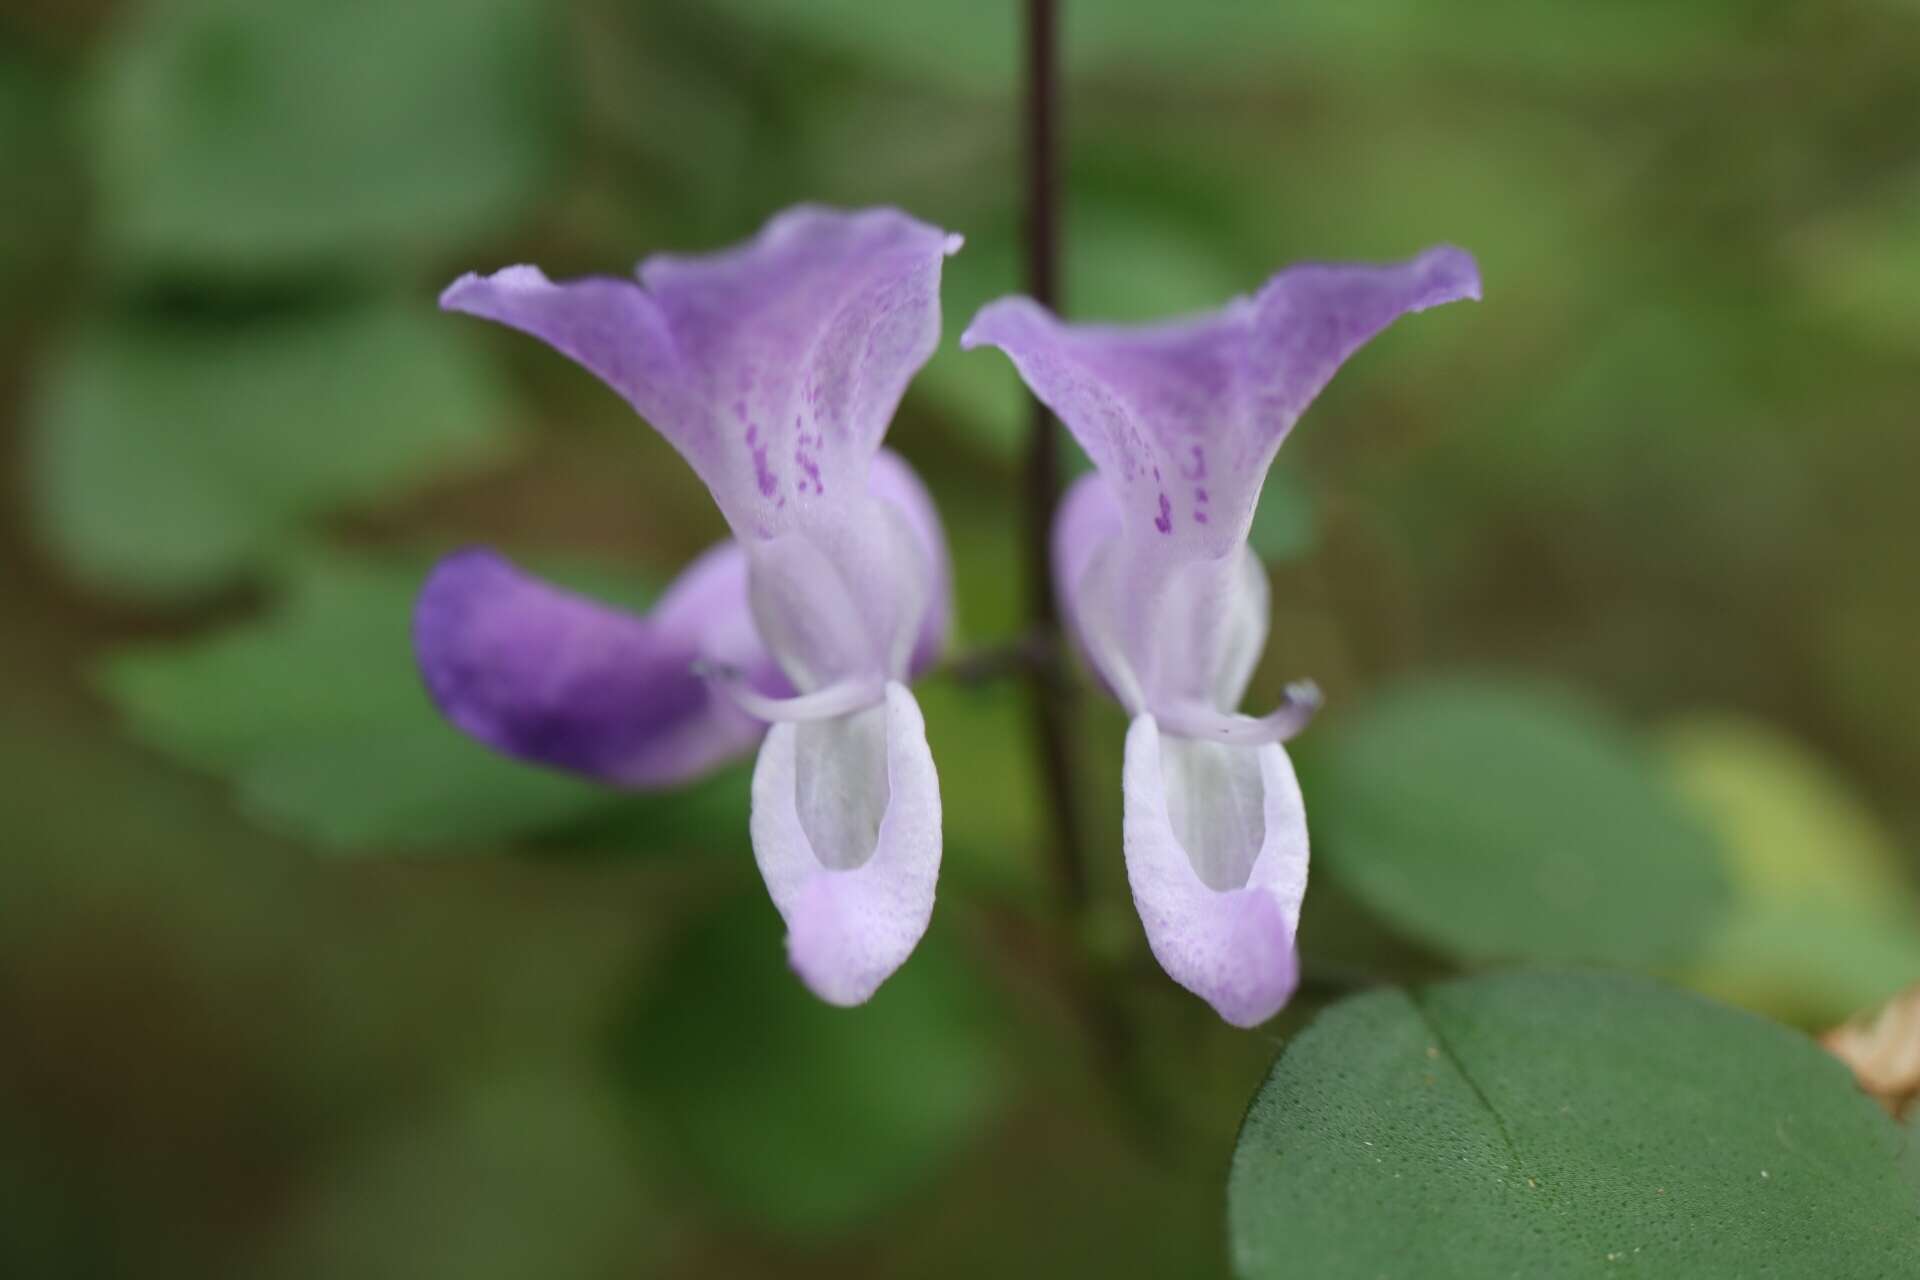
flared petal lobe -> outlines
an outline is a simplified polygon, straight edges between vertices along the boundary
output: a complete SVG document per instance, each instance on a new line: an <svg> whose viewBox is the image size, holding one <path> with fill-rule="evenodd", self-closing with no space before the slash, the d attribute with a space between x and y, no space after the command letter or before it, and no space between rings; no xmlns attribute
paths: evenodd
<svg viewBox="0 0 1920 1280"><path fill-rule="evenodd" d="M464 277L444 292L442 306L496 320L541 338L603 378L677 448L706 483L741 538L766 537L806 525L867 487L866 469L911 378L931 355L939 335L938 292L942 259L959 248L960 239L889 208L851 212L804 206L776 215L754 239L734 249L703 256L656 256L641 264L638 280L592 279L556 284L530 266Z"/></svg>
<svg viewBox="0 0 1920 1280"><path fill-rule="evenodd" d="M448 556L432 572L415 607L415 653L428 691L447 719L467 734L506 754L632 787L666 787L694 778L752 748L765 729L695 674L697 661L728 667L756 688L776 695L791 691L756 634L747 607L747 557L731 540L707 551L687 568L645 617L632 616L536 580L490 550L472 549Z"/></svg>
<svg viewBox="0 0 1920 1280"><path fill-rule="evenodd" d="M787 926L789 961L807 986L822 999L841 1006L862 1004L908 957L930 922L941 855L941 804L937 779L918 703L902 684L890 683L883 705L823 723L774 725L762 746L754 773L751 830L756 859L773 900Z"/></svg>
<svg viewBox="0 0 1920 1280"><path fill-rule="evenodd" d="M1242 748L1164 738L1152 715L1134 719L1125 744L1123 841L1130 888L1152 950L1168 976L1206 1001L1228 1022L1245 1028L1267 1020L1285 1004L1299 981L1295 936L1307 879L1308 845L1303 802L1290 763L1279 744Z"/></svg>
<svg viewBox="0 0 1920 1280"><path fill-rule="evenodd" d="M1304 264L1280 272L1253 298L1236 298L1215 312L1157 326L1066 326L1028 298L1004 298L985 307L961 337L962 347L997 346L1010 357L1033 392L1061 418L1115 490L1125 527L1142 541L1184 544L1187 554L1219 554L1244 538L1272 454L1300 415L1345 360L1398 316L1479 294L1478 274L1470 255L1442 246L1403 263L1384 266Z"/></svg>

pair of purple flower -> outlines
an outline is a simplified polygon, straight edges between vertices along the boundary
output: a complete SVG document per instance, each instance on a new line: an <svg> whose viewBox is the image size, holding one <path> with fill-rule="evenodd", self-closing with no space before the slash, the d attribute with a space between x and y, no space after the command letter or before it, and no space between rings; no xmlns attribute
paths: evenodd
<svg viewBox="0 0 1920 1280"><path fill-rule="evenodd" d="M940 268L962 239L887 208L851 213L803 206L778 215L748 244L709 256L648 258L637 278L553 283L531 266L460 279L441 303L530 332L600 376L675 447L711 490L734 536L699 556L644 618L622 614L531 579L489 550L460 551L434 569L416 608L415 646L429 691L454 725L501 752L634 788L689 780L759 745L749 823L756 860L787 929L790 962L811 991L834 1004L860 1004L908 957L930 921L942 846L940 793L921 713L907 683L939 657L950 629L951 575L941 525L925 486L881 441L908 383L938 344ZM1476 267L1465 253L1444 247L1392 266L1298 265L1214 313L1149 328L1067 327L1029 299L1000 299L980 311L960 345L1000 347L1097 464L1063 498L1052 533L1054 582L1078 647L1131 718L1124 758L1124 848L1131 891L1154 953L1167 972L1237 1026L1258 1024L1283 1006L1298 980L1295 933L1308 870L1303 800L1282 743L1310 717L1317 696L1304 685L1262 719L1236 713L1269 627L1268 580L1246 537L1268 465L1294 421L1350 354L1401 314L1479 294Z"/></svg>

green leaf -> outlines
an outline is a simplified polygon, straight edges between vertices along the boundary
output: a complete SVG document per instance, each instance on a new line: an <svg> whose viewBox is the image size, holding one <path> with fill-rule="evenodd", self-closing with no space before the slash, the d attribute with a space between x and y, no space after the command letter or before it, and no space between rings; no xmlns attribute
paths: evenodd
<svg viewBox="0 0 1920 1280"><path fill-rule="evenodd" d="M966 687L951 679L928 680L914 690L929 725L929 742L939 766L943 808L943 884L975 884L1032 895L1042 852L1036 844L1049 836L1040 773L1032 740L1032 715L1027 688L1016 679L1002 677L980 687Z"/></svg>
<svg viewBox="0 0 1920 1280"><path fill-rule="evenodd" d="M1718 922L1728 893L1717 845L1703 824L1671 793L1632 739L1593 708L1549 690L1457 679L1414 683L1389 692L1334 726L1316 747L1306 788L1320 863L1358 899L1405 932L1458 958L1476 961L1514 957L1638 966L1663 966L1689 953Z"/></svg>
<svg viewBox="0 0 1920 1280"><path fill-rule="evenodd" d="M73 154L72 123L67 86L46 69L12 48L0 48L0 172L7 174L7 199L0 202L0 319L29 318L36 328L46 324L46 289L65 283L60 278L68 260L68 245L76 234L84 192Z"/></svg>
<svg viewBox="0 0 1920 1280"><path fill-rule="evenodd" d="M264 822L337 850L460 845L499 841L605 812L619 822L617 834L600 837L630 847L744 843L746 812L744 774L737 770L685 791L635 797L495 755L445 724L431 705L415 671L410 636L411 610L424 570L339 559L307 559L291 570L281 610L208 639L147 646L120 652L103 665L100 681L135 736L181 761L229 779L243 807ZM736 826L713 823L719 796L733 794Z"/></svg>
<svg viewBox="0 0 1920 1280"><path fill-rule="evenodd" d="M868 1004L850 1010L827 1006L807 992L784 963L781 923L757 891L703 923L685 940L656 991L643 998L619 1030L614 1053L650 1150L661 1142L678 1155L692 1180L744 1217L789 1233L829 1234L885 1209L929 1179L989 1122L1005 1083L1006 1062L992 1035L994 1020L979 985L938 925Z"/></svg>
<svg viewBox="0 0 1920 1280"><path fill-rule="evenodd" d="M265 1274L276 1279L349 1275L368 1280L510 1280L537 1275L566 1277L634 1274L641 1260L658 1253L661 1224L650 1219L645 1196L617 1139L617 1108L603 1090L566 1072L521 1070L494 1075L434 1096L429 1106L400 1109L397 1124L376 1129L321 1166L286 1229L274 1233Z"/></svg>
<svg viewBox="0 0 1920 1280"><path fill-rule="evenodd" d="M329 0L149 0L118 29L103 58L94 113L94 157L100 189L100 230L111 251L145 267L227 272L349 264L360 255L425 254L512 223L538 195L557 151L559 43L552 6L532 0Z"/></svg>
<svg viewBox="0 0 1920 1280"><path fill-rule="evenodd" d="M1901 1167L1906 1138L1834 1060L1795 1032L1644 980L1603 975L1514 974L1359 996L1330 1009L1287 1047L1252 1104L1239 1139L1229 1186L1230 1245L1242 1278L1419 1276L1432 1280L1519 1276L1533 1280L1625 1274L1689 1277L1906 1275L1920 1250L1920 1192Z"/></svg>
<svg viewBox="0 0 1920 1280"><path fill-rule="evenodd" d="M1902 987L1920 980L1920 906L1890 836L1841 779L1800 743L1762 725L1730 717L1701 717L1666 726L1659 741L1676 786L1719 833L1734 887L1733 906L1699 961L1685 971L1690 984L1712 995L1811 1027L1825 1027L1883 1003Z"/></svg>
<svg viewBox="0 0 1920 1280"><path fill-rule="evenodd" d="M33 484L42 534L83 580L130 595L153 597L205 591L264 565L314 516L332 507L385 497L448 468L495 456L506 444L502 400L485 364L422 303L383 303L236 325L186 325L122 320L75 335L48 371L32 425Z"/></svg>
<svg viewBox="0 0 1920 1280"><path fill-rule="evenodd" d="M1863 342L1906 352L1920 335L1920 304L1909 284L1920 271L1920 175L1916 176L1883 189L1876 187L1871 198L1804 228L1787 243L1791 263L1802 277L1809 300L1839 322L1851 326Z"/></svg>
<svg viewBox="0 0 1920 1280"><path fill-rule="evenodd" d="M1267 563L1277 563L1297 559L1312 549L1318 536L1317 507L1313 492L1295 470L1282 462L1275 462L1263 487L1248 536L1249 545Z"/></svg>
<svg viewBox="0 0 1920 1280"><path fill-rule="evenodd" d="M779 0L722 0L715 6L760 33L772 33L792 42L843 57L849 57L878 72L916 80L928 79L948 88L989 89L1011 85L1019 53L1019 18L1012 6L949 5L920 0L874 5L861 0L817 0L799 5Z"/></svg>
<svg viewBox="0 0 1920 1280"><path fill-rule="evenodd" d="M1174 7L1153 0L1105 0L1101 3L1063 6L1062 52L1074 71L1123 70L1137 77L1157 71L1270 80L1277 72L1299 77L1330 73L1401 74L1424 59L1468 70L1547 78L1581 75L1631 81L1694 71L1737 48L1740 31L1717 5L1660 3L1644 0L1565 13L1516 0L1435 9L1412 0L1357 0L1336 6L1228 2ZM761 28L859 62L874 71L976 93L1009 88L1018 73L1019 36L1015 6L965 6L918 0L872 5L856 0L724 0L725 8Z"/></svg>

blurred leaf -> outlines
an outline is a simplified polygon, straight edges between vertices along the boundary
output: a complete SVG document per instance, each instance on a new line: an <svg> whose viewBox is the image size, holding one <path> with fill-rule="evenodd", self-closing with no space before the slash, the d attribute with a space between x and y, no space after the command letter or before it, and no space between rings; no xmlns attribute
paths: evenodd
<svg viewBox="0 0 1920 1280"><path fill-rule="evenodd" d="M979 687L966 687L951 679L928 680L914 690L928 722L930 743L939 766L943 809L943 882L986 884L1032 891L1041 854L1036 842L1048 837L1039 768L1034 759L1032 718L1026 687L1015 678L1001 678Z"/></svg>
<svg viewBox="0 0 1920 1280"><path fill-rule="evenodd" d="M102 232L112 250L142 266L222 272L353 264L372 274L384 264L356 262L360 255L433 254L464 238L497 231L526 211L551 173L558 140L561 50L554 7L539 0L328 0L148 0L118 28L103 57L94 126Z"/></svg>
<svg viewBox="0 0 1920 1280"><path fill-rule="evenodd" d="M1591 707L1546 689L1453 679L1410 684L1381 696L1333 728L1316 747L1306 787L1320 864L1366 905L1411 935L1458 958L1475 961L1511 957L1598 962L1631 967L1659 966L1691 952L1720 921L1728 890L1717 847L1707 830L1666 787L1631 739Z"/></svg>
<svg viewBox="0 0 1920 1280"><path fill-rule="evenodd" d="M729 773L683 792L634 797L498 756L447 726L432 707L416 673L410 637L411 609L424 572L349 560L309 559L289 572L287 600L279 611L208 640L161 644L123 651L103 665L101 682L137 737L172 756L231 780L244 808L266 822L338 850L493 842L618 809L621 844L658 848L737 840L736 832L711 829L712 788L738 792L739 831L745 829L744 775Z"/></svg>
<svg viewBox="0 0 1920 1280"><path fill-rule="evenodd" d="M1920 339L1920 302L1912 283L1920 274L1920 174L1867 201L1801 231L1785 245L1791 266L1802 276L1806 292L1816 304L1838 320L1853 327L1864 343L1906 352Z"/></svg>
<svg viewBox="0 0 1920 1280"><path fill-rule="evenodd" d="M1601 975L1512 974L1355 997L1328 1011L1288 1046L1252 1105L1238 1142L1229 1189L1230 1230L1237 1271L1246 1278L1314 1275L1319 1280L1417 1274L1423 1277L1582 1277L1624 1272L1693 1278L1802 1275L1896 1276L1920 1251L1920 1190L1901 1168L1906 1139L1835 1061L1797 1033L1643 980Z"/></svg>
<svg viewBox="0 0 1920 1280"><path fill-rule="evenodd" d="M1734 890L1732 908L1698 963L1687 968L1688 982L1705 992L1808 1026L1826 1026L1881 1002L1909 983L1920 981L1920 905L1888 835L1842 780L1800 744L1761 725L1729 717L1703 717L1669 725L1660 742L1678 791L1711 823L1729 860Z"/></svg>
<svg viewBox="0 0 1920 1280"><path fill-rule="evenodd" d="M1103 0L1098 4L1064 6L1062 42L1067 63L1077 72L1124 69L1136 75L1158 71L1264 78L1285 70L1305 74L1400 72L1422 59L1478 70L1546 76L1584 75L1644 80L1701 67L1737 48L1728 13L1717 3L1675 4L1649 0L1569 11L1512 0L1436 9L1413 0L1353 0L1336 6L1230 2L1171 7L1152 0ZM854 0L818 0L800 5L777 0L726 0L726 9L767 30L852 59L879 74L931 80L949 89L987 92L1012 86L1020 66L1016 8L955 6L931 0L899 0L879 7Z"/></svg>
<svg viewBox="0 0 1920 1280"><path fill-rule="evenodd" d="M1100 4L1066 6L1066 35L1077 66L1118 66L1137 73L1157 69L1254 77L1290 70L1304 76L1353 73L1406 74L1421 64L1554 79L1587 75L1615 83L1697 72L1739 48L1732 4L1635 0L1603 6L1544 6L1525 0L1482 0L1472 5L1434 6L1415 0L1351 0L1335 6L1221 2L1180 8L1145 0L1108 0Z"/></svg>
<svg viewBox="0 0 1920 1280"><path fill-rule="evenodd" d="M1018 15L1012 6L947 5L926 0L902 0L877 6L861 0L811 0L800 5L781 0L722 0L714 6L755 30L856 60L867 69L908 79L930 78L942 87L984 89L1011 86L1018 55Z"/></svg>
<svg viewBox="0 0 1920 1280"><path fill-rule="evenodd" d="M61 252L73 238L82 193L72 153L72 133L67 88L48 72L8 48L0 47L0 173L6 174L7 198L0 202L0 315L30 315L38 326L46 324L47 308L42 291L64 264Z"/></svg>
<svg viewBox="0 0 1920 1280"><path fill-rule="evenodd" d="M535 1275L563 1280L641 1273L664 1228L651 1217L620 1143L613 1101L596 1093L590 1082L555 1071L484 1079L457 1090L423 1112L403 1112L396 1126L358 1144L359 1149L323 1168L317 1187L302 1205L292 1230L279 1237L267 1273L276 1280L353 1276L362 1280L517 1280Z"/></svg>
<svg viewBox="0 0 1920 1280"><path fill-rule="evenodd" d="M504 446L503 407L487 366L425 308L386 303L240 324L177 324L122 319L72 338L47 372L32 424L34 491L44 534L79 577L135 597L200 592L264 565L310 518L334 506L384 497L444 470L498 454Z"/></svg>
<svg viewBox="0 0 1920 1280"><path fill-rule="evenodd" d="M1317 534L1317 510L1313 493L1294 469L1277 461L1269 472L1261 493L1249 533L1249 545L1268 564L1298 559L1313 548Z"/></svg>
<svg viewBox="0 0 1920 1280"><path fill-rule="evenodd" d="M851 1010L827 1006L806 991L783 962L781 921L757 892L709 919L687 939L657 991L642 1001L619 1031L615 1054L644 1130L662 1135L693 1178L740 1215L785 1232L813 1234L838 1231L903 1199L989 1124L1005 1082L1005 1061L990 1032L994 1022L975 973L970 973L939 924L868 1004Z"/></svg>

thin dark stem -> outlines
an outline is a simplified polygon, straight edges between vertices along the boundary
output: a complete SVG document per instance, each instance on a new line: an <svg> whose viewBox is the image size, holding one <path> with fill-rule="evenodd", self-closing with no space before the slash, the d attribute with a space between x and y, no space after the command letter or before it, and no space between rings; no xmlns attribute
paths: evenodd
<svg viewBox="0 0 1920 1280"><path fill-rule="evenodd" d="M1016 678L1029 680L1054 668L1056 660L1053 638L1026 632L1005 642L955 655L929 674L930 677L946 676L962 686L972 687L986 685L1001 679Z"/></svg>
<svg viewBox="0 0 1920 1280"><path fill-rule="evenodd" d="M1028 0L1026 66L1028 291L1038 302L1058 311L1060 194L1057 156L1059 37L1057 0ZM1053 824L1052 869L1062 900L1071 912L1081 910L1088 896L1073 778L1073 689L1058 663L1037 667L1031 677L1035 724ZM1049 573L1049 525L1060 490L1058 431L1046 409L1036 401L1027 462L1026 529L1028 610L1034 633L1057 654L1060 630Z"/></svg>

